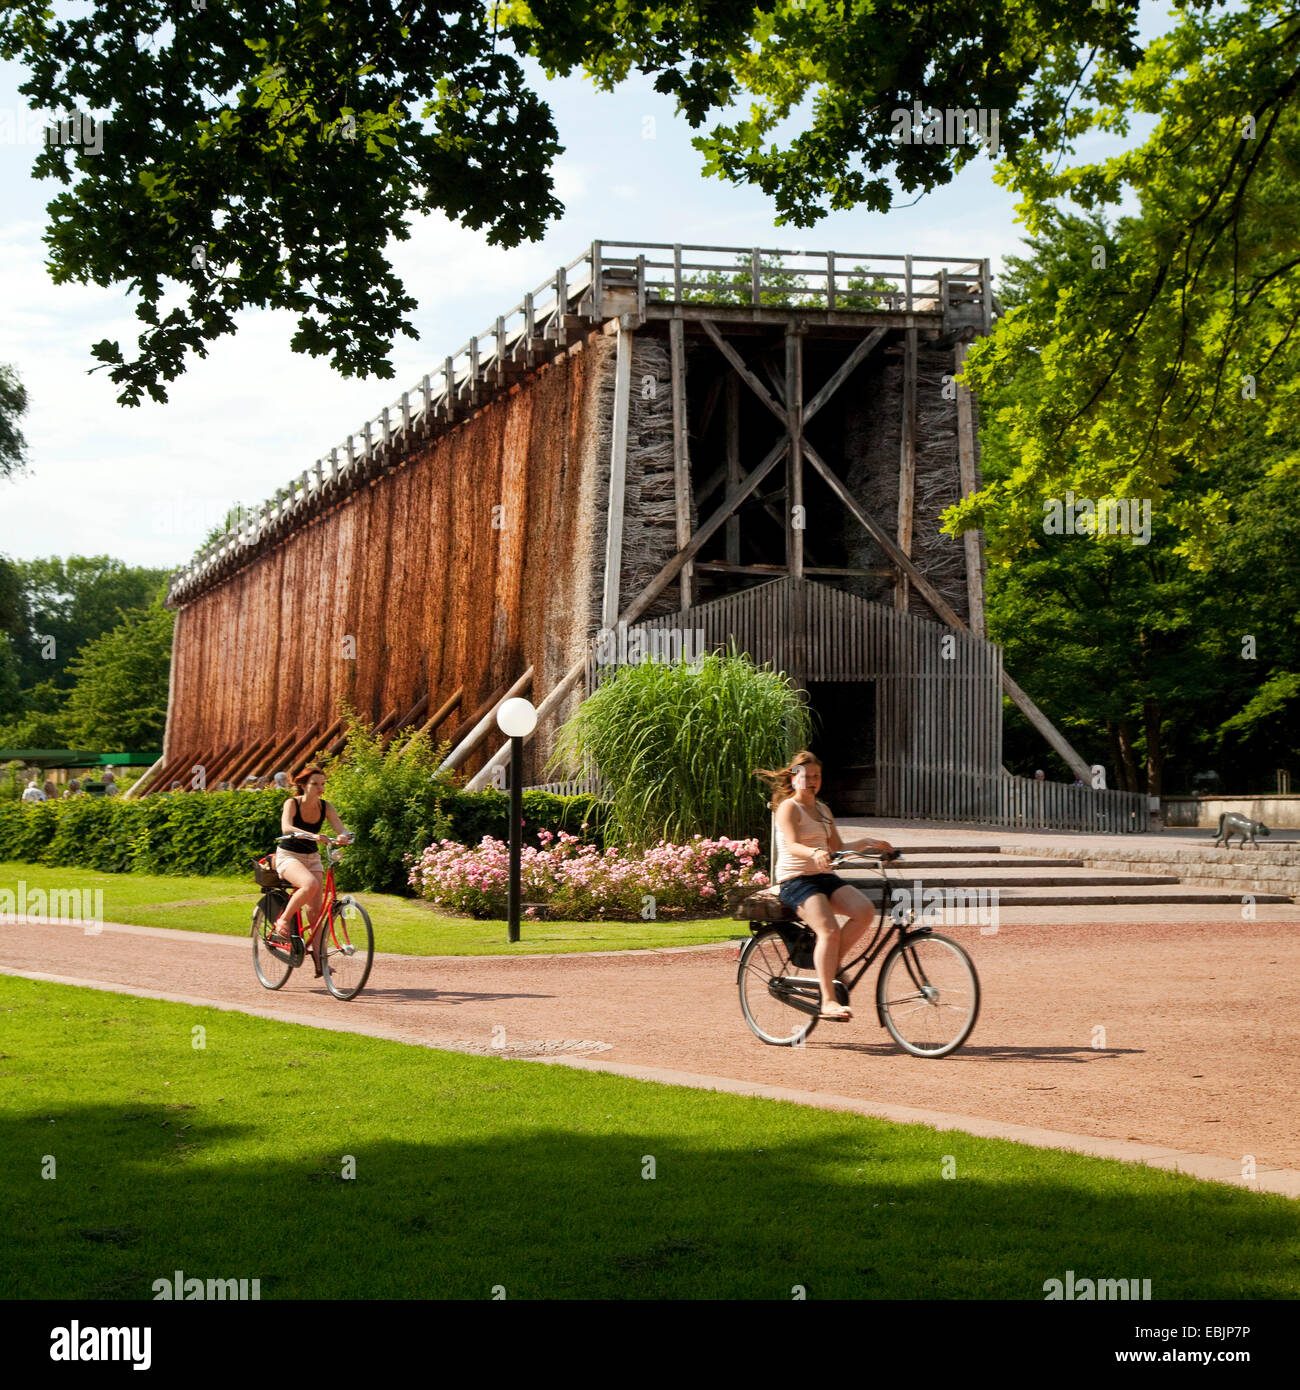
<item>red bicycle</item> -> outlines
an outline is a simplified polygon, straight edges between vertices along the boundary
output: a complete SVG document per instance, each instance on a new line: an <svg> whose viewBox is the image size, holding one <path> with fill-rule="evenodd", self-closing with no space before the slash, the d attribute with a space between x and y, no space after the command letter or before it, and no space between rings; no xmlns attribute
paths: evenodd
<svg viewBox="0 0 1300 1390"><path fill-rule="evenodd" d="M265 890L253 913L252 931L255 972L260 983L269 990L281 989L294 969L303 964L309 949L330 993L340 1000L352 1000L366 984L373 961L374 947L372 926L366 909L351 895L336 896L333 868L341 856L334 842L326 842L323 849L326 871L321 908L312 921L304 927L302 910L296 912L290 926L291 945L288 949L269 940L275 921L284 913L294 889L275 870L269 856L253 862L257 884ZM276 837L279 844L298 837L283 835Z"/></svg>

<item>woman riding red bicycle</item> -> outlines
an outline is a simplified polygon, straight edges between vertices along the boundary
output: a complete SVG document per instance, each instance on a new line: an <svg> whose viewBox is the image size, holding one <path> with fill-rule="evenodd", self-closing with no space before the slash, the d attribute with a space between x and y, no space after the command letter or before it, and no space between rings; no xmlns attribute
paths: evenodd
<svg viewBox="0 0 1300 1390"><path fill-rule="evenodd" d="M350 843L353 838L344 826L335 808L322 797L326 776L320 768L310 767L298 774L295 782L301 795L288 798L282 806L281 832L296 837L276 847L274 869L295 890L267 938L270 943L283 947L291 945L290 926L298 910L306 910L311 921L321 908L325 870L317 845L328 838L320 832L326 819L337 834L339 845ZM313 957L316 976L321 974L317 945L313 945Z"/></svg>

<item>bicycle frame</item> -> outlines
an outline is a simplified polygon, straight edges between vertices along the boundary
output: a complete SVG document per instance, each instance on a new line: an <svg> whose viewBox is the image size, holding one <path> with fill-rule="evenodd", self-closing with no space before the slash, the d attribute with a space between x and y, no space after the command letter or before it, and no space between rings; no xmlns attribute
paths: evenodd
<svg viewBox="0 0 1300 1390"><path fill-rule="evenodd" d="M896 934L900 943L928 935L932 929L929 925L914 926L915 914L909 909L906 925L890 912L890 900L893 881L884 868L884 860L879 856L853 851L842 851L833 856L832 867L844 865L847 858L870 861L855 867L874 868L882 884L882 897L871 940L854 959L841 965L838 975L849 995L878 958L890 947ZM905 953L902 959L917 990L924 990L928 983L918 979L910 953ZM878 1020L883 1027L883 1015L878 1000L876 1006ZM796 922L805 929L812 929L798 916ZM859 966L858 972L849 979L849 972Z"/></svg>

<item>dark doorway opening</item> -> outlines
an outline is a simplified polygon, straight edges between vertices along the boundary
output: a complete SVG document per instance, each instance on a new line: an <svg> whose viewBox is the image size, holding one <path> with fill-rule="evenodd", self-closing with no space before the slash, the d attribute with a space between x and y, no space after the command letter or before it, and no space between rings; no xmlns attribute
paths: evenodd
<svg viewBox="0 0 1300 1390"><path fill-rule="evenodd" d="M873 815L876 809L875 782L876 758L876 689L874 680L809 682L808 701L813 714L814 733L811 748L824 763L822 797L837 815Z"/></svg>

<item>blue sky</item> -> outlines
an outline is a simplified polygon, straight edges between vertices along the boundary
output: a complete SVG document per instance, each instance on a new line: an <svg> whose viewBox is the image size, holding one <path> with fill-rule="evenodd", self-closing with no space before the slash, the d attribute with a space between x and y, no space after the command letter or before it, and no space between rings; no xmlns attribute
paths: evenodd
<svg viewBox="0 0 1300 1390"><path fill-rule="evenodd" d="M89 286L54 286L44 268L44 207L58 186L30 178L34 147L0 142L0 361L15 364L32 400L22 425L29 444L29 473L0 484L1 550L12 557L110 553L132 564L177 567L234 502L260 502L343 439L592 241L673 242L992 258L996 270L1005 256L1022 250L1012 195L994 185L988 160L979 157L950 185L886 215L837 212L812 229L776 228L771 201L759 191L703 178L689 128L647 81L631 81L609 95L574 77L544 84L566 150L555 168L557 191L566 209L540 242L503 252L442 219L426 219L392 257L419 307L413 320L420 339L400 338L395 350L396 379L345 380L322 361L291 352L292 315L247 312L235 337L224 340L171 387L168 404L123 408L102 371L89 376L91 344L105 337L133 346L138 326L124 292ZM0 63L0 110L16 118L23 108L18 65ZM1163 5L1144 7L1144 36L1163 29Z"/></svg>

